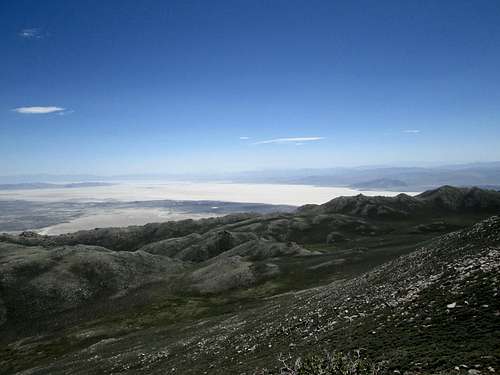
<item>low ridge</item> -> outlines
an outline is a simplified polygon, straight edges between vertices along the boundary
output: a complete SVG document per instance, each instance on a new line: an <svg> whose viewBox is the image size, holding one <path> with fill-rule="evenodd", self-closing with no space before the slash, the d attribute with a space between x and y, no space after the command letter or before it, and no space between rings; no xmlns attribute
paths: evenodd
<svg viewBox="0 0 500 375"><path fill-rule="evenodd" d="M400 194L394 197L366 196L361 194L350 197L339 197L321 205L307 205L299 208L299 212L308 213L338 213L356 216L369 217L382 217L391 218L406 217L410 215L437 214L447 211L459 212L496 213L500 208L500 192L493 190L486 190L475 187L469 188L460 188L449 186L445 186L422 193L413 197L406 194Z"/></svg>

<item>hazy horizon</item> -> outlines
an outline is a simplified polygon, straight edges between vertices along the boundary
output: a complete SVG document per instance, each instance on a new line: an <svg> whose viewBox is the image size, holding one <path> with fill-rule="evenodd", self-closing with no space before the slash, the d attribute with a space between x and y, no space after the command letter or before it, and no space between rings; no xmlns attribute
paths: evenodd
<svg viewBox="0 0 500 375"><path fill-rule="evenodd" d="M51 182L50 178L65 178L63 177L74 178L63 182L84 182L90 179L118 179L122 178L124 182L128 181L127 178L133 178L148 177L156 179L169 178L208 178L213 177L217 179L226 176L236 176L241 174L266 173L292 173L304 171L319 172L332 171L374 169L409 169L418 168L427 169L466 168L471 167L496 168L500 167L500 160L492 160L480 162L476 161L464 162L452 162L448 163L440 162L423 162L401 163L374 164L356 165L337 165L325 167L277 168L260 168L213 172L207 171L187 171L183 173L179 172L175 173L163 172L123 173L97 174L91 173L49 173L45 172L29 173L0 174L0 183L23 182ZM42 180L31 179L41 176ZM49 180L45 181L42 178L49 178Z"/></svg>

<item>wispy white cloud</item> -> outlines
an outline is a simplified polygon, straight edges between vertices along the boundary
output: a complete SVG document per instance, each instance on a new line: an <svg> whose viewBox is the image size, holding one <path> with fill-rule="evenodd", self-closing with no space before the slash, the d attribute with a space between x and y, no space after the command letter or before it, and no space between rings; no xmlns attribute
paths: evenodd
<svg viewBox="0 0 500 375"><path fill-rule="evenodd" d="M75 112L74 110L64 110L56 113L61 116L69 115Z"/></svg>
<svg viewBox="0 0 500 375"><path fill-rule="evenodd" d="M412 134L416 134L420 133L420 130L414 129L406 129L408 130L403 130L404 133Z"/></svg>
<svg viewBox="0 0 500 375"><path fill-rule="evenodd" d="M257 145L259 144L263 144L282 143L295 143L296 145L300 145L304 143L305 142L317 141L325 139L325 137L290 137L288 138L279 138L267 140L257 142L253 143Z"/></svg>
<svg viewBox="0 0 500 375"><path fill-rule="evenodd" d="M41 39L45 37L46 36L40 28L24 28L26 29L22 29L19 33L19 36L25 39Z"/></svg>
<svg viewBox="0 0 500 375"><path fill-rule="evenodd" d="M252 137L244 136L240 136L239 139L242 140L248 140Z"/></svg>
<svg viewBox="0 0 500 375"><path fill-rule="evenodd" d="M12 110L14 111L21 114L46 114L58 112L61 112L65 110L65 108L54 106L33 106L29 107L19 107Z"/></svg>

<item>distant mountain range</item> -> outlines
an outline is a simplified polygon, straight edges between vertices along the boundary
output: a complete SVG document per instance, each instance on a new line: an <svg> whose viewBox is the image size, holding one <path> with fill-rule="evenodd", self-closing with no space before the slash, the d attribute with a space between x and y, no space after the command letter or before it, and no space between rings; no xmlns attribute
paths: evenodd
<svg viewBox="0 0 500 375"><path fill-rule="evenodd" d="M294 184L308 184L320 186L342 186L362 190L384 190L416 192L432 189L445 185L468 187L475 186L496 189L500 189L500 163L476 163L472 164L432 167L368 167L307 170L276 174L275 176L269 175L249 174L238 179L239 181L258 182L268 182Z"/></svg>
<svg viewBox="0 0 500 375"><path fill-rule="evenodd" d="M399 180L387 178L380 178L372 180L355 183L350 185L350 187L361 190L380 189L389 189L393 188L404 189L408 187L408 185L406 182Z"/></svg>
<svg viewBox="0 0 500 375"><path fill-rule="evenodd" d="M113 183L105 182L83 182L71 183L59 184L39 182L32 182L30 183L20 183L4 184L0 184L0 190L21 190L40 189L61 188L68 189L73 188L92 187L107 186L114 185Z"/></svg>
<svg viewBox="0 0 500 375"><path fill-rule="evenodd" d="M226 181L244 183L265 183L304 184L322 186L334 186L349 187L361 190L384 190L418 192L436 188L443 185L448 185L468 187L475 186L493 189L500 189L500 162L475 163L424 167L387 166L369 166L344 168L302 169L290 169L268 170L212 174L137 174L106 176L88 175L34 175L0 176L0 183L7 184L20 184L40 181L45 183L76 182L86 181L99 182L150 180L166 181L173 180L198 181Z"/></svg>

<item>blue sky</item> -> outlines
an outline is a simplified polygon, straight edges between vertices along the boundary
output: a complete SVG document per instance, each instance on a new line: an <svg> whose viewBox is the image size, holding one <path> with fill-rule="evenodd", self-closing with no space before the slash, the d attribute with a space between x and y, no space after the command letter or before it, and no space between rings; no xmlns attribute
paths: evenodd
<svg viewBox="0 0 500 375"><path fill-rule="evenodd" d="M257 1L26 1L0 1L0 174L49 173L86 173L101 174L235 171L269 168L291 168L427 162L444 163L500 160L500 1L484 1Z"/></svg>

